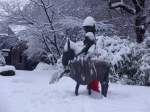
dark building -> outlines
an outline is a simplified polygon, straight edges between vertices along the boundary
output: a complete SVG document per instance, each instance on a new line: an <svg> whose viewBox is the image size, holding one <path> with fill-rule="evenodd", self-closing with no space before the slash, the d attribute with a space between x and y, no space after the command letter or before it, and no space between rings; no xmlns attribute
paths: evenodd
<svg viewBox="0 0 150 112"><path fill-rule="evenodd" d="M24 41L20 41L16 46L11 48L12 49L2 49L3 55L5 58L6 63L7 65L11 65L15 66L16 69L21 70L26 70L27 69L26 65L27 59L27 57L24 53L24 52L27 48L27 46L26 46Z"/></svg>
<svg viewBox="0 0 150 112"><path fill-rule="evenodd" d="M18 44L10 50L10 51L9 55L11 59L10 58L11 64L12 66L13 64L16 68L17 69L22 70L26 70L26 67L27 57L24 53L24 52L27 48L26 43L25 41L22 41L18 42Z"/></svg>
<svg viewBox="0 0 150 112"><path fill-rule="evenodd" d="M24 52L27 48L26 43L25 41L20 41L15 34L8 25L1 22L0 23L0 50L2 51L5 58L6 64L8 65L12 65L16 67L16 69L22 70L26 70L26 62L27 58L24 53Z"/></svg>

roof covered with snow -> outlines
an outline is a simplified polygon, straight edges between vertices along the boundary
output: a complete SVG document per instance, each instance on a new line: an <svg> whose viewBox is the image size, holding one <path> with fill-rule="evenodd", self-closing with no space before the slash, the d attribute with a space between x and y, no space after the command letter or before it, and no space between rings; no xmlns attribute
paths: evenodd
<svg viewBox="0 0 150 112"><path fill-rule="evenodd" d="M21 31L25 30L27 27L23 25L14 25L13 24L9 25L9 26L15 34L17 34Z"/></svg>

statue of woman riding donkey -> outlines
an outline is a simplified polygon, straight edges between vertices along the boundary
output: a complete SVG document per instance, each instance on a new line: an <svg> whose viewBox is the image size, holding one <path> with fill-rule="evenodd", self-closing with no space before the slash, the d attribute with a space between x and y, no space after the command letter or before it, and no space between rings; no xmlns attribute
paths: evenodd
<svg viewBox="0 0 150 112"><path fill-rule="evenodd" d="M90 17L90 16L86 18L83 23L83 27L86 34L84 42L84 47L78 55L82 54L83 52L86 56L87 54L89 49L92 45L96 44L96 40L95 36L96 30L96 25L95 27L96 22L93 17ZM99 90L99 81L95 80L93 80L91 84L91 89L97 92L101 92Z"/></svg>
<svg viewBox="0 0 150 112"><path fill-rule="evenodd" d="M74 47L72 47L74 43L69 40L67 42L65 46L65 50L64 50L62 59L62 63L64 66L65 70L60 77L62 77L65 73L69 73L70 74L69 76L74 79L77 83L75 91L75 94L78 95L78 91L79 87L80 84L84 85L88 85L87 88L89 90L89 94L91 94L91 89L97 92L101 92L99 90L99 80L101 83L101 87L102 95L106 97L108 88L109 76L110 65L104 61L96 60L92 60L91 61L90 56L88 56L89 48L90 50L91 46L96 45L96 40L95 36L96 30L95 25L96 23L93 17L88 17L84 20L83 27L84 28L86 35L85 33L84 46L80 52L76 53ZM81 57L86 57L87 55L88 59L82 60L75 60L73 59L76 57L80 56L82 54L84 55ZM74 61L72 62L69 60L74 60ZM69 65L69 68L65 67Z"/></svg>

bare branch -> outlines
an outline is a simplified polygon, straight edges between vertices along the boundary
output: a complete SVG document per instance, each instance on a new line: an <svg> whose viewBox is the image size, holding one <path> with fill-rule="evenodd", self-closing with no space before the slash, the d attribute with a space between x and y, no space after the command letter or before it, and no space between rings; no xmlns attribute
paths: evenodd
<svg viewBox="0 0 150 112"><path fill-rule="evenodd" d="M45 44L46 48L48 51L49 52L52 54L52 52L48 45L46 40L43 34L42 35L43 43Z"/></svg>
<svg viewBox="0 0 150 112"><path fill-rule="evenodd" d="M136 11L137 14L139 12L143 9L144 5L143 6L139 3L140 2L136 0L132 0L133 3L135 7ZM145 2L144 0L143 2Z"/></svg>
<svg viewBox="0 0 150 112"><path fill-rule="evenodd" d="M126 5L123 3L119 3L113 6L112 5L110 1L109 3L109 8L112 9L121 8L131 14L135 15L136 13L135 9L132 8L127 5Z"/></svg>
<svg viewBox="0 0 150 112"><path fill-rule="evenodd" d="M39 1L31 0L30 1L41 7L43 7L43 4L38 2Z"/></svg>
<svg viewBox="0 0 150 112"><path fill-rule="evenodd" d="M46 9L52 8L54 5L52 4L44 6L46 7Z"/></svg>
<svg viewBox="0 0 150 112"><path fill-rule="evenodd" d="M54 19L55 13L52 9L51 13L52 11L51 17L51 21L55 20Z"/></svg>

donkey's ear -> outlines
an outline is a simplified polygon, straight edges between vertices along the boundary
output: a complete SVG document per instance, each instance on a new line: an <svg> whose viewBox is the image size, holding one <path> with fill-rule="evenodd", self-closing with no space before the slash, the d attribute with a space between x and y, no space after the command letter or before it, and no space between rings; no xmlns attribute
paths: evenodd
<svg viewBox="0 0 150 112"><path fill-rule="evenodd" d="M70 50L70 39L67 39L68 46L68 50Z"/></svg>

